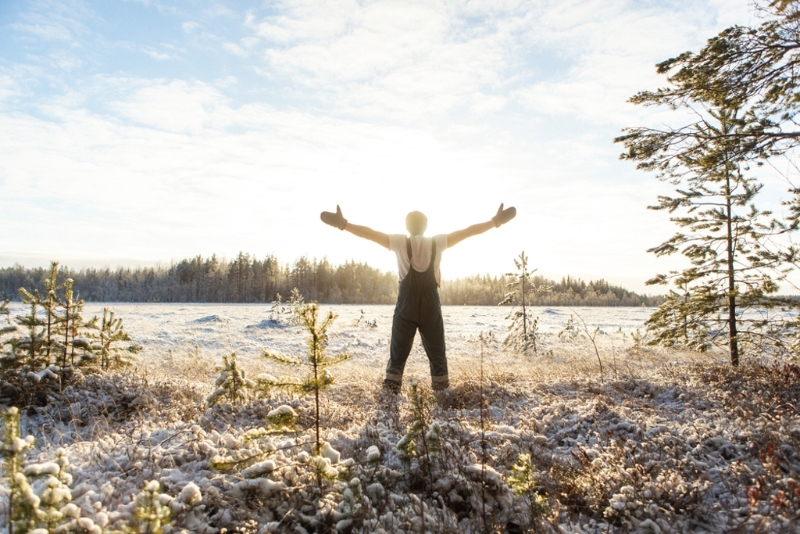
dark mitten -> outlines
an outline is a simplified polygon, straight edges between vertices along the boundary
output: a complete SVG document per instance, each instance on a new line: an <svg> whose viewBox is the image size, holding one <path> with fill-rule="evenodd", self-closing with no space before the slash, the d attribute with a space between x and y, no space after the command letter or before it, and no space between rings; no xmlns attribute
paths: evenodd
<svg viewBox="0 0 800 534"><path fill-rule="evenodd" d="M506 208L508 209L503 209L503 204L501 203L496 215L492 219L496 227L498 227L506 223L512 219L516 216L516 208L512 207Z"/></svg>
<svg viewBox="0 0 800 534"><path fill-rule="evenodd" d="M328 212L325 211L321 213L320 217L323 222L327 224L335 227L341 230L344 230L347 224L347 220L343 217L342 212L339 206L337 205L336 213Z"/></svg>

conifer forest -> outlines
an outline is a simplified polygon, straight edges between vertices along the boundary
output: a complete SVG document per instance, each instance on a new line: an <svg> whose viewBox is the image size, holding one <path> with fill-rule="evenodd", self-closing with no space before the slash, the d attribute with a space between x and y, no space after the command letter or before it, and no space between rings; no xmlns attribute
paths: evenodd
<svg viewBox="0 0 800 534"><path fill-rule="evenodd" d="M650 106L672 119L648 126L631 125L608 143L647 180L660 180L665 192L652 199L651 208L674 228L674 234L655 238L647 253L676 260L648 281L659 296L640 295L606 282L541 277L522 245L508 250L508 273L445 280L441 286L449 387L436 389L423 343L416 337L397 393L395 372L385 388L398 276L352 261L339 265L305 256L288 263L241 253L234 259L196 257L161 267L75 270L54 261L49 268L0 267L0 534L510 533L800 533L800 304L794 284L800 267L800 188L795 187L800 108L800 1L757 0L751 24L728 27L694 51L678 51L655 67L661 86L631 94L630 106Z"/></svg>
<svg viewBox="0 0 800 534"><path fill-rule="evenodd" d="M241 252L234 260L196 257L178 262L168 267L100 269L91 268L78 270L60 267L60 277L73 279L76 294L88 302L184 302L271 303L279 295L285 300L296 287L307 300L331 304L394 304L397 294L397 274L381 271L361 262L350 261L340 265L333 265L325 259L319 260L302 257L291 263L282 263L273 255L261 260ZM662 297L641 295L601 280L588 282L566 276L558 282L537 276L534 283L551 288L549 292L536 294L532 304L555 306L654 306L664 301ZM500 275L476 275L460 279L444 281L440 293L444 305L496 305L503 300L506 291L507 277ZM19 299L19 287L40 287L50 271L44 268L27 268L19 265L0 269L0 299Z"/></svg>

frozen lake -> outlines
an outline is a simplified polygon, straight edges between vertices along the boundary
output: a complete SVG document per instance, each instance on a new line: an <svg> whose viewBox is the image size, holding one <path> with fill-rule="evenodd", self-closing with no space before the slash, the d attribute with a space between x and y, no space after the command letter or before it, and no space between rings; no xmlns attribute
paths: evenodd
<svg viewBox="0 0 800 534"><path fill-rule="evenodd" d="M244 361L256 357L264 348L291 354L304 354L306 334L299 326L276 325L269 321L271 305L231 304L183 304L87 303L83 314L85 319L102 314L103 307L108 307L124 320L125 327L132 337L143 346L142 357L145 361L180 355L198 354L216 361L222 353L236 352ZM331 310L339 316L329 329L330 351L348 350L355 360L374 361L377 355L382 361L387 353L394 307L390 305L321 305L322 314ZM492 306L444 306L443 310L449 358L465 354L475 355L475 339L482 333L493 334L498 341L504 339L509 322L506 318L512 308ZM654 309L638 307L601 308L595 307L535 307L534 312L539 320L539 330L551 341L561 331L571 315L578 313L592 330L597 327L609 334L620 330L628 334L641 327ZM11 303L12 314L26 313L26 307L20 303ZM422 352L418 339L413 351ZM289 317L288 313L280 317L285 323ZM362 309L364 313L363 321L358 322ZM367 326L368 321L377 323L375 327Z"/></svg>

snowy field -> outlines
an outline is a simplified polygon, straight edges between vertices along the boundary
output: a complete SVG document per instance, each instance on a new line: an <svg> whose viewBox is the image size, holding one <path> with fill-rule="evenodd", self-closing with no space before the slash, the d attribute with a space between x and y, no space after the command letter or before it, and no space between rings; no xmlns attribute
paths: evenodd
<svg viewBox="0 0 800 534"><path fill-rule="evenodd" d="M327 443L319 464L312 456L314 396L272 391L239 404L224 402L210 409L203 402L213 389L222 356L234 351L251 379L262 373L301 376L298 370L274 365L258 356L264 348L302 357L307 345L302 327L290 325L286 314L270 322L270 306L113 304L132 337L144 346L138 367L120 375L84 377L62 391L50 390L45 405L22 410L23 433L37 438L29 462L52 461L62 447L71 465L72 499L86 525L103 525L104 531L119 531L134 518L137 500L148 481L159 482L160 501L173 512L165 532L247 533L286 532L460 532L593 532L800 532L800 369L791 362L768 362L751 353L739 371L730 368L721 352L701 355L640 346L632 337L652 310L639 308L535 308L543 338L540 353L526 356L502 347L508 308L448 306L444 309L452 388L446 395L432 398L426 359L417 342L410 358L402 394L395 396L380 391L391 326L392 306L320 306L339 315L329 330L329 354L347 350L353 358L329 369L337 380L321 394L321 437ZM266 419L269 413L287 406L299 414L295 430L281 435ZM565 340L557 338L572 312L584 318L589 334L600 328L593 345L584 333ZM514 468L526 453L531 459L529 491L512 492ZM0 531L7 520L7 498L0 498ZM415 403L410 383L418 379L423 407ZM421 429L410 452L397 447L414 437L413 428ZM101 313L103 305L88 304L84 316ZM240 466L220 470L213 465L241 462ZM316 473L322 470L330 477L319 484Z"/></svg>
<svg viewBox="0 0 800 534"><path fill-rule="evenodd" d="M242 364L255 369L260 353L265 349L291 354L304 354L306 343L301 327L287 326L289 309L284 306L279 325L270 320L271 305L222 304L175 304L87 303L83 317L102 316L103 307L108 307L124 320L124 326L134 339L144 347L140 355L145 366L174 368L170 362L192 360L196 371L205 367L213 371L223 354L235 352ZM394 307L387 305L359 306L337 305L320 305L321 313L334 312L338 317L329 330L330 352L335 353L345 350L351 354L353 363L359 366L382 369L386 362ZM492 335L498 340L504 339L509 322L505 319L512 308L480 306L444 306L443 312L449 361L454 365L471 365L475 363L476 343L479 334ZM544 338L552 341L563 328L571 315L578 314L585 320L592 333L596 327L601 329L600 342L605 343L615 336L618 343L623 341L618 332L629 334L642 327L654 308L532 307L538 320L538 327ZM409 363L414 369L426 361L418 336ZM25 307L14 302L11 307L12 315L25 313ZM428 373L423 366L422 378ZM375 327L366 326L368 322L374 323Z"/></svg>

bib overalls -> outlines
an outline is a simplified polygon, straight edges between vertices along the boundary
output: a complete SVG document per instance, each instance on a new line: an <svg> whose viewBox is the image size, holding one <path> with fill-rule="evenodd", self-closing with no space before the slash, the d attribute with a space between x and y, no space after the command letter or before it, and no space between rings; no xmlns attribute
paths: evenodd
<svg viewBox="0 0 800 534"><path fill-rule="evenodd" d="M436 255L436 241L432 240L431 262L426 271L420 272L410 266L408 274L400 283L393 320L389 362L387 366L385 388L395 391L399 391L406 362L411 350L415 334L418 329L423 346L429 360L433 390L442 390L449 386L448 371L446 358L443 321L434 266ZM407 250L410 264L412 255L411 242L407 239Z"/></svg>

